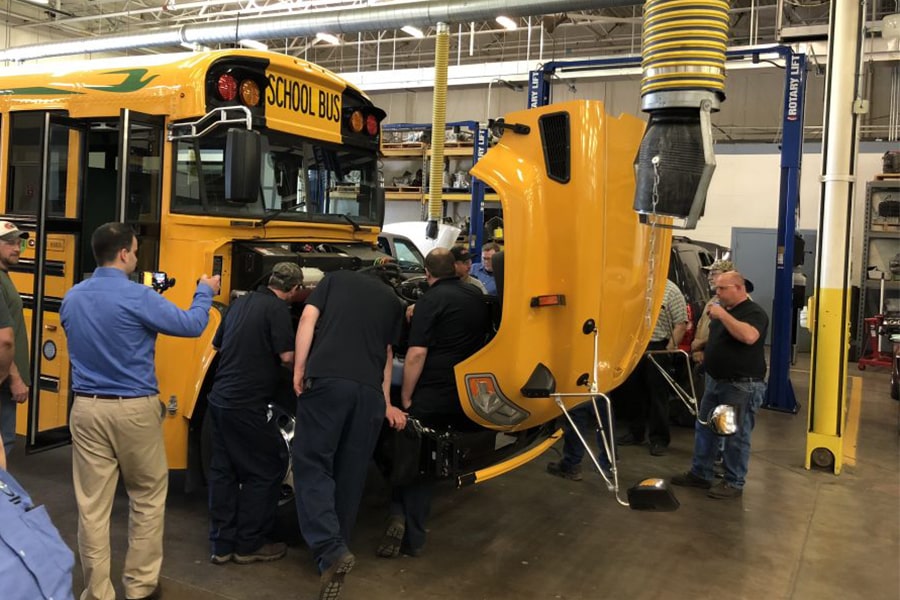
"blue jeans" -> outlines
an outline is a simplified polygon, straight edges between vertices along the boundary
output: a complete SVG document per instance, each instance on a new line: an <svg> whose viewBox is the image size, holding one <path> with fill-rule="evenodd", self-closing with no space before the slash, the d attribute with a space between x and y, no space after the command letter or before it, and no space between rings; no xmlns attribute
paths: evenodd
<svg viewBox="0 0 900 600"><path fill-rule="evenodd" d="M587 442L590 431L595 431L598 451L597 455L598 461L602 467L608 469L610 465L603 443L602 436L597 428L594 410L591 402L588 401L568 411L570 416L578 429ZM560 465L563 470L570 471L582 463L585 453L585 448L572 428L568 420L564 418L563 457ZM608 421L606 405L604 401L598 398L597 402L599 413L606 429ZM610 443L616 443L611 438Z"/></svg>
<svg viewBox="0 0 900 600"><path fill-rule="evenodd" d="M743 488L750 458L751 433L755 423L755 416L766 394L766 385L764 381L744 382L731 382L724 380L715 380L707 374L705 391L700 404L699 413L700 419L706 421L714 408L722 403L734 406L737 412L738 431L734 435L724 438L725 444L723 455L725 471L725 482L736 488ZM708 481L713 479L713 467L720 438L699 421L695 425L695 443L691 470L693 474Z"/></svg>

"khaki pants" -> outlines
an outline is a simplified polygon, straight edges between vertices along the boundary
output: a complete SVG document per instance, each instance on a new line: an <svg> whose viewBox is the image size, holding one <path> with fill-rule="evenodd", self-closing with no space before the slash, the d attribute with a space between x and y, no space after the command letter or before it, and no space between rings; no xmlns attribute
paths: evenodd
<svg viewBox="0 0 900 600"><path fill-rule="evenodd" d="M148 596L157 585L161 566L165 504L168 482L168 471L161 427L163 415L158 395L122 400L76 396L70 419L73 448L73 474L75 494L79 512L78 543L85 585L81 600L115 600L115 593L110 578L110 547L109 534L110 518L118 477L121 472L129 498L128 548L124 564L123 582L127 599Z"/></svg>

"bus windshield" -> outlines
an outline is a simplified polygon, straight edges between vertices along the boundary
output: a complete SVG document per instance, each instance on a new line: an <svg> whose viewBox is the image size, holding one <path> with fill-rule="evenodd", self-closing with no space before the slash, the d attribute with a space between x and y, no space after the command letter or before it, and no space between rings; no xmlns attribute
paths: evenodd
<svg viewBox="0 0 900 600"><path fill-rule="evenodd" d="M260 163L261 183L257 202L250 203L225 201L224 177L226 136L224 131L191 140L182 140L177 143L175 185L171 208L172 212L216 216L263 218L278 212L277 219L297 221L345 221L345 216L351 217L355 223L380 225L377 200L378 174L377 156L374 152L335 145L271 131L262 130L261 137L262 150Z"/></svg>

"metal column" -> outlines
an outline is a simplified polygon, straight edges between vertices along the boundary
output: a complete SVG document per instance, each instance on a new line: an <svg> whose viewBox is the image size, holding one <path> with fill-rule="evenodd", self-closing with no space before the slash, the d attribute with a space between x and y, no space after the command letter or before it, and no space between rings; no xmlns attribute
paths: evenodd
<svg viewBox="0 0 900 600"><path fill-rule="evenodd" d="M858 97L856 70L860 65L862 17L859 0L832 0L829 29L828 67L825 97L825 125L823 143L823 164L813 317L813 329L807 443L805 465L809 469L812 461L821 467L832 465L835 474L840 474L843 458L843 428L847 394L847 357L849 334L850 208L853 204L858 136L857 116L854 112L854 102Z"/></svg>

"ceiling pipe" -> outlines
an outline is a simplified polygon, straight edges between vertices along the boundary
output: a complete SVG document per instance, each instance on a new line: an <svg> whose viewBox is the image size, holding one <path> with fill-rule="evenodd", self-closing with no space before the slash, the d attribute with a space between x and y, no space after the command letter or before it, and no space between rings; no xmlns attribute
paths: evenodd
<svg viewBox="0 0 900 600"><path fill-rule="evenodd" d="M398 29L405 25L412 25L420 28L434 26L441 22L448 23L491 20L499 14L511 17L523 17L572 11L643 4L641 0L544 0L538 3L531 0L450 0L438 4L431 2L420 2L413 4L374 6L356 10L326 10L313 13L252 19L247 17L214 22L165 28L142 33L118 36L101 36L72 41L16 47L0 51L0 61L17 61L89 53L196 43L202 44L235 43L242 39L267 39L314 35L322 31L339 34Z"/></svg>

